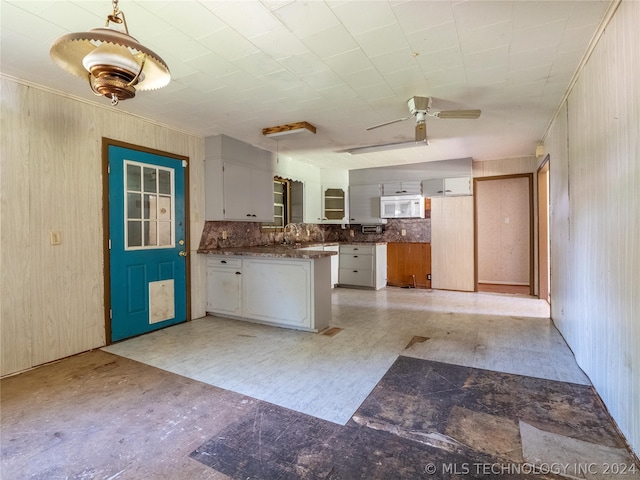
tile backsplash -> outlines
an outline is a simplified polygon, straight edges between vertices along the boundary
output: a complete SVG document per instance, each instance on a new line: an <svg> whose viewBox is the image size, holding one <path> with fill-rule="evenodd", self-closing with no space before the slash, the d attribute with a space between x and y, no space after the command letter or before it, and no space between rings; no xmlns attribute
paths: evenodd
<svg viewBox="0 0 640 480"><path fill-rule="evenodd" d="M346 225L346 229L339 225L329 225L297 223L287 231L287 241L300 243L345 242L415 242L430 243L431 223L430 218L424 219L389 219L388 223L383 226L384 230L382 234L363 234L359 225ZM261 232L261 223L251 222L206 221L199 246L201 250L217 248L269 245L282 243L285 237L283 233Z"/></svg>

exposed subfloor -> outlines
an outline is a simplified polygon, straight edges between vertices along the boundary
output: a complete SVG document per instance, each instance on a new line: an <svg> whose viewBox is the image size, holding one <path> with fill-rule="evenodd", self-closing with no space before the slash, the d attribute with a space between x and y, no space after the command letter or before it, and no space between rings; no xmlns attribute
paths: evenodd
<svg viewBox="0 0 640 480"><path fill-rule="evenodd" d="M639 468L562 338L549 320L547 303L529 297L388 288L377 292L339 289L333 292L332 335L312 334L212 317L207 317L56 362L1 380L1 478L68 479L357 479L479 478L486 476L512 478L640 478Z"/></svg>

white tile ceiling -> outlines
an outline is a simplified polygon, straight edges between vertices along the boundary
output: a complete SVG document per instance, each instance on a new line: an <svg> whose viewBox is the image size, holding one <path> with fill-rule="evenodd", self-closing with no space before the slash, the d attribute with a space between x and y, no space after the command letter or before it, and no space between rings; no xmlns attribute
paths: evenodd
<svg viewBox="0 0 640 480"><path fill-rule="evenodd" d="M172 81L168 87L154 92L140 92L135 99L122 102L116 108L203 136L225 134L275 152L277 141L261 136L262 128L301 121L316 125L318 134L278 137L278 153L322 167L359 168L465 157L481 160L532 155L556 109L611 0L507 0L277 1L181 1L119 0L132 36L162 56L171 69ZM110 1L66 1L0 0L1 38L0 71L4 74L108 106L108 100L93 95L83 80L70 76L49 60L49 45L61 34L103 26L112 9ZM411 96L432 96L437 109L477 108L483 110L479 120L427 119L429 146L353 156L340 152L350 147L413 140L414 119L367 131L366 127L410 115L406 103Z"/></svg>

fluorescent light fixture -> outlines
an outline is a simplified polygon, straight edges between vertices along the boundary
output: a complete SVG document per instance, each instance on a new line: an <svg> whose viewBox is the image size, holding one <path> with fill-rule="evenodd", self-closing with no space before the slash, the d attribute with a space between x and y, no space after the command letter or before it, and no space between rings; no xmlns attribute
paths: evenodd
<svg viewBox="0 0 640 480"><path fill-rule="evenodd" d="M384 144L353 148L345 151L351 155L377 152L399 149L419 147L424 146L428 146L427 140L418 142L413 140L406 142L401 142Z"/></svg>
<svg viewBox="0 0 640 480"><path fill-rule="evenodd" d="M305 121L289 124L265 128L262 131L263 135L269 137L275 137L292 134L301 133L307 133L316 134L316 127Z"/></svg>

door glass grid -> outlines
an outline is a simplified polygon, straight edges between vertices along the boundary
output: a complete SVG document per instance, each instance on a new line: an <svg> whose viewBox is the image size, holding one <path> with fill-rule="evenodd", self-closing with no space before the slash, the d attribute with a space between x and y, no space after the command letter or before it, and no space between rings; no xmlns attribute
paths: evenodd
<svg viewBox="0 0 640 480"><path fill-rule="evenodd" d="M174 212L173 169L139 164L135 162L125 161L125 249L129 250L136 249L174 247Z"/></svg>

